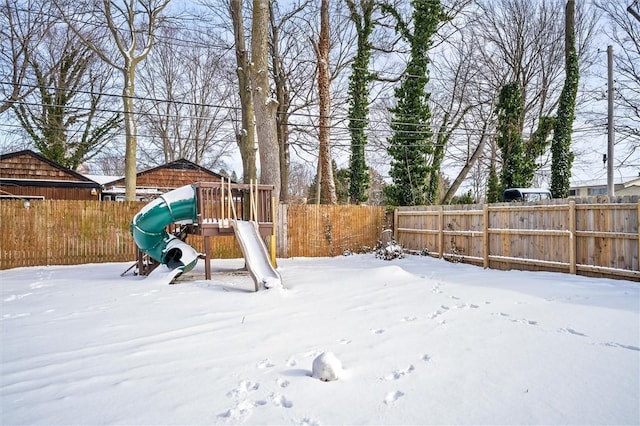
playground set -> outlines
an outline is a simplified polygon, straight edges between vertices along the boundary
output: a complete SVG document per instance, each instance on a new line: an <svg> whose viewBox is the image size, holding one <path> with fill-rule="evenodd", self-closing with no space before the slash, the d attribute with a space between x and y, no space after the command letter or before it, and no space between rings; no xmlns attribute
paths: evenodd
<svg viewBox="0 0 640 426"><path fill-rule="evenodd" d="M275 201L272 196L273 186L254 183L237 184L224 179L220 182L200 182L175 189L160 196L141 209L133 218L130 230L138 249L136 263L124 273L136 267L136 274L147 276L161 276L161 280L169 283L180 274L190 271L202 257L205 261L205 279L211 280L210 238L234 234L242 251L247 269L254 282L256 292L262 284L267 288L280 283L281 277L275 269ZM188 235L203 235L205 254L199 253L185 241ZM271 235L269 252L263 238Z"/></svg>

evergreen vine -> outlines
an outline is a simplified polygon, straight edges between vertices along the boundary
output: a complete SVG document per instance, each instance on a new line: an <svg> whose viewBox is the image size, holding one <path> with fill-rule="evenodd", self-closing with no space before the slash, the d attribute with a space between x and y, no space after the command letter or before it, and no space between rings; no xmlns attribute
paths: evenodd
<svg viewBox="0 0 640 426"><path fill-rule="evenodd" d="M391 127L393 134L389 141L388 152L392 159L389 173L393 183L384 188L384 192L390 205L418 205L428 203L428 184L430 169L428 158L433 152L432 132L430 128L430 112L429 103L430 94L424 90L429 80L428 70L429 60L428 52L432 44L432 37L435 33L439 23L448 18L438 0L415 0L411 2L413 9L413 33L394 8L387 4L382 6L382 10L394 16L396 20L396 31L407 40L411 48L411 55L407 68L400 84L395 90L396 106L390 109L393 119Z"/></svg>
<svg viewBox="0 0 640 426"><path fill-rule="evenodd" d="M500 180L497 173L495 166L495 162L492 162L489 169L489 174L487 186L487 193L486 197L488 203L493 203L498 202L501 200L503 189L500 184Z"/></svg>
<svg viewBox="0 0 640 426"><path fill-rule="evenodd" d="M376 75L369 71L369 64L371 56L372 45L369 38L373 30L374 24L372 18L375 2L372 0L360 2L362 9L362 15L358 14L352 1L347 2L351 11L350 18L354 23L356 27L358 45L356 55L352 64L352 72L350 78L348 91L349 99L349 126L351 138L351 146L349 186L348 192L351 203L358 204L367 201L368 197L366 193L369 187L369 175L365 157L365 148L367 141L365 130L368 123L369 105L369 85Z"/></svg>
<svg viewBox="0 0 640 426"><path fill-rule="evenodd" d="M568 0L566 7L565 40L565 82L560 97L553 131L554 135L551 148L552 154L551 181L551 193L554 198L566 198L569 194L571 171L574 156L570 150L572 126L575 118L575 102L577 93L579 77L579 67L575 44L575 5L573 0Z"/></svg>
<svg viewBox="0 0 640 426"><path fill-rule="evenodd" d="M528 186L528 182L525 182L523 173L524 144L522 138L523 106L523 99L519 84L516 82L511 82L503 86L500 92L498 102L496 107L497 121L497 135L496 142L501 151L502 161L502 167L500 175L500 185L503 189L507 188Z"/></svg>

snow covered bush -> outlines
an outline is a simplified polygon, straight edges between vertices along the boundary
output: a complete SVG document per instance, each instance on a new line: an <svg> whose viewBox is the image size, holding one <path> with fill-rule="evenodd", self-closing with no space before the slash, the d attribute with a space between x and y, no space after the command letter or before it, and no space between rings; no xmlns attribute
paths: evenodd
<svg viewBox="0 0 640 426"><path fill-rule="evenodd" d="M323 352L314 359L312 366L312 377L324 381L332 381L337 380L342 372L342 365L339 359L331 352Z"/></svg>
<svg viewBox="0 0 640 426"><path fill-rule="evenodd" d="M387 260L391 260L399 258L404 258L404 252L403 247L394 240L392 240L384 246L381 242L376 250L376 257L382 259Z"/></svg>

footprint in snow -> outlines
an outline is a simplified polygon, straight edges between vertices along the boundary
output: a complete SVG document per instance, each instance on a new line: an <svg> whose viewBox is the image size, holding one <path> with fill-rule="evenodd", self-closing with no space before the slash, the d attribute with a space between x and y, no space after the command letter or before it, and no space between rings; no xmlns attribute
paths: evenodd
<svg viewBox="0 0 640 426"><path fill-rule="evenodd" d="M559 331L558 332L571 334L583 337L588 337L586 334L582 333L570 328L561 328L557 330Z"/></svg>
<svg viewBox="0 0 640 426"><path fill-rule="evenodd" d="M276 383L279 387L284 388L288 387L290 383L288 380L284 380L279 378L276 381Z"/></svg>
<svg viewBox="0 0 640 426"><path fill-rule="evenodd" d="M441 310L443 309L438 309L429 316L429 319L435 319L445 313L447 311Z"/></svg>
<svg viewBox="0 0 640 426"><path fill-rule="evenodd" d="M453 306L457 309L475 309L479 308L479 306L474 304L461 304Z"/></svg>
<svg viewBox="0 0 640 426"><path fill-rule="evenodd" d="M406 369L396 370L384 377L384 379L389 381L393 380L397 380L414 371L415 369L414 365L409 365Z"/></svg>
<svg viewBox="0 0 640 426"><path fill-rule="evenodd" d="M255 402L250 400L243 400L238 402L235 406L222 413L218 415L219 418L226 419L229 423L234 424L242 423L248 419L252 413L254 407L265 405L267 403L264 401L259 401Z"/></svg>
<svg viewBox="0 0 640 426"><path fill-rule="evenodd" d="M275 405L280 407L289 408L293 407L293 403L289 400L283 395L276 393L271 394L271 399L274 404Z"/></svg>
<svg viewBox="0 0 640 426"><path fill-rule="evenodd" d="M251 392L258 390L261 384L247 380L242 380L238 386L227 393L227 397L237 398L246 395Z"/></svg>
<svg viewBox="0 0 640 426"><path fill-rule="evenodd" d="M385 331L385 329L370 329L370 332L373 334L378 334L376 335L383 334Z"/></svg>
<svg viewBox="0 0 640 426"><path fill-rule="evenodd" d="M511 322L514 322L521 323L534 326L538 325L538 322L533 320L521 319L518 320L512 319Z"/></svg>
<svg viewBox="0 0 640 426"><path fill-rule="evenodd" d="M318 421L313 419L308 418L304 418L298 423L302 426L319 426L322 424Z"/></svg>
<svg viewBox="0 0 640 426"><path fill-rule="evenodd" d="M293 358L289 358L286 362L286 366L291 367L293 367L297 365L297 361L294 359Z"/></svg>
<svg viewBox="0 0 640 426"><path fill-rule="evenodd" d="M257 364L257 367L261 369L274 367L276 365L272 363L270 359L268 359L268 358L263 360Z"/></svg>
<svg viewBox="0 0 640 426"><path fill-rule="evenodd" d="M421 356L421 360L425 362L429 362L431 359L431 357L427 354L425 354Z"/></svg>
<svg viewBox="0 0 640 426"><path fill-rule="evenodd" d="M608 342L603 344L605 346L612 347L616 347L631 350L636 351L640 351L640 348L635 346L628 345L624 345L619 343L613 342Z"/></svg>
<svg viewBox="0 0 640 426"><path fill-rule="evenodd" d="M405 395L403 392L399 391L394 391L390 392L385 396L384 403L388 405L394 404L398 399Z"/></svg>

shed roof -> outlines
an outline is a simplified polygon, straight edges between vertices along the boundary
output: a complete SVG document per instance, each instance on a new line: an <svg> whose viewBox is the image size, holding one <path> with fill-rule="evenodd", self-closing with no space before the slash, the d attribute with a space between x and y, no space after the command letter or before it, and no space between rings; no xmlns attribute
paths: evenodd
<svg viewBox="0 0 640 426"><path fill-rule="evenodd" d="M28 149L4 154L0 154L0 179L5 182L12 181L20 181L31 186L36 185L41 182L46 186L56 185L56 183L63 184L66 186L76 184L91 187L99 187L99 184L77 172L71 169L65 167L31 150ZM52 173L39 173L32 170L26 170L25 164L19 162L20 157L29 157L40 163L50 171L55 170L54 176Z"/></svg>
<svg viewBox="0 0 640 426"><path fill-rule="evenodd" d="M159 171L168 170L174 170L181 171L190 170L199 171L211 176L217 180L224 178L227 179L227 178L204 167L198 165L186 159L181 159L151 168L137 173L137 177L141 177L152 174ZM123 185L125 178L121 178L107 183L110 186L114 186Z"/></svg>

